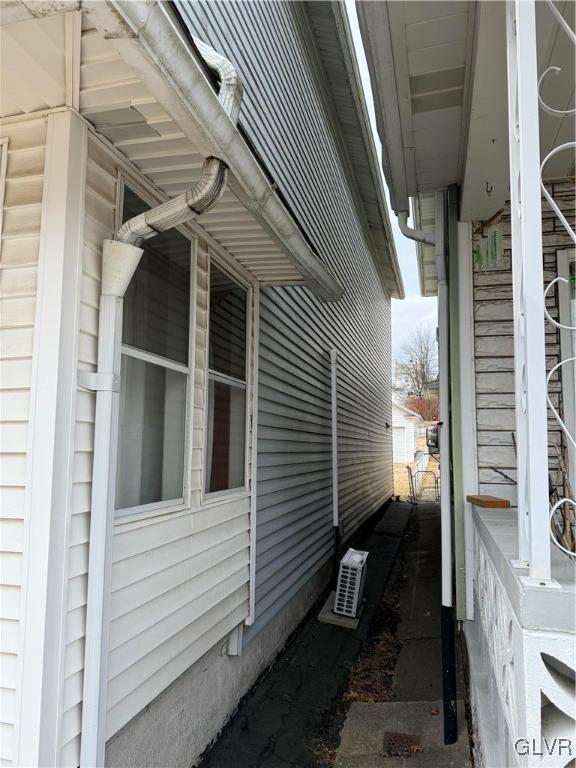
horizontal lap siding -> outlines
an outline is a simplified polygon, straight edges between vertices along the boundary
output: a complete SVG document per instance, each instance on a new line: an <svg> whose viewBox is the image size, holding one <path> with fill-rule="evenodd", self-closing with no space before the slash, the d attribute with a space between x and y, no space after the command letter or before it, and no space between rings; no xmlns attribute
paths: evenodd
<svg viewBox="0 0 576 768"><path fill-rule="evenodd" d="M248 614L249 529L248 514L249 503L247 499L201 511L170 515L136 523L118 526L115 533L111 609L107 737L111 736L192 664L243 620Z"/></svg>
<svg viewBox="0 0 576 768"><path fill-rule="evenodd" d="M201 509L206 359L207 277L207 253L199 248L194 284L197 291L195 314L194 376L191 385L191 510L116 524L113 554L108 697L107 738L113 735L199 658L246 618L249 611L249 498ZM62 766L78 766L82 709L82 690L95 404L95 394L78 389L69 570L61 761ZM90 138L88 153L79 350L79 368L96 371L102 240L113 233L118 167L96 139Z"/></svg>
<svg viewBox="0 0 576 768"><path fill-rule="evenodd" d="M474 263L474 330L476 385L476 408L479 492L508 498L515 507L517 501L516 486L497 471L498 470L516 481L516 457L513 439L515 432L514 381L514 355L510 225L508 206L499 226L503 236L504 252L502 263L488 268ZM557 251L573 247L570 238L544 199L542 205L544 288L558 275ZM574 222L574 183L558 183L550 191L569 220ZM546 321L545 328L547 372L559 361L559 331ZM552 473L558 465L556 449L560 444L560 429L552 414L548 410L548 426L549 466ZM558 407L561 395L561 380L558 372L552 376L549 389L553 404ZM554 287L547 298L547 307L553 318L558 319L558 292ZM481 225L476 225L474 239L474 246L478 243Z"/></svg>
<svg viewBox="0 0 576 768"><path fill-rule="evenodd" d="M2 700L0 730L0 765L13 765L16 746L14 739L17 722L16 691L21 650L20 646L23 614L22 596L25 518L26 471L36 289L46 137L46 121L38 121L1 127L0 138L8 138L8 151L0 260L0 573L0 695Z"/></svg>
<svg viewBox="0 0 576 768"><path fill-rule="evenodd" d="M290 288L264 290L261 295L260 318L258 447L256 618L251 635L264 626L300 588L333 555L330 348L338 348L338 411L339 505L343 536L347 537L392 494L390 470L392 457L389 390L382 385L386 379L388 361L385 344L374 341L372 357L368 356L356 329L348 322L353 298L347 295L339 305L321 305L307 293ZM386 303L382 299L381 328L384 342L388 337Z"/></svg>
<svg viewBox="0 0 576 768"><path fill-rule="evenodd" d="M96 396L93 392L79 388L77 394L73 473L72 480L72 509L69 551L66 631L61 744L61 765L74 767L79 764L85 627L87 590L94 424ZM97 371L99 299L100 293L102 243L113 232L116 195L117 170L115 164L100 148L97 141L89 137L86 176L85 213L82 261L78 370Z"/></svg>
<svg viewBox="0 0 576 768"><path fill-rule="evenodd" d="M390 300L384 296L355 211L338 148L325 81L312 50L304 9L297 3L194 3L178 4L181 14L195 34L229 57L239 70L245 89L240 121L319 255L345 288L344 298L336 304L321 304L302 288L263 289L260 306L257 521L256 619L250 637L266 624L329 558L333 552L332 515L330 348L339 350L338 436L340 513L344 537L349 535L393 493L390 369Z"/></svg>

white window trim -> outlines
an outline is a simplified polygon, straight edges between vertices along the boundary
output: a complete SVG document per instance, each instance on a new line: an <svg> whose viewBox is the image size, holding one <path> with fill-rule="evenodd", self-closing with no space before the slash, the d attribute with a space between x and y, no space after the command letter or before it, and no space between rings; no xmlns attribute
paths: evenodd
<svg viewBox="0 0 576 768"><path fill-rule="evenodd" d="M121 346L121 354L125 355L187 375L183 462L183 481L182 496L134 506L114 509L115 525L183 511L190 508L191 465L191 425L193 406L193 390L195 341L196 289L195 280L197 249L197 240L186 231L176 226L177 231L190 242L190 291L189 312L188 365L145 351L124 343ZM124 191L127 186L147 204L153 206L158 202L153 195L145 190L140 183L120 173L118 177L118 188L115 225L117 229L122 222L123 216Z"/></svg>
<svg viewBox="0 0 576 768"><path fill-rule="evenodd" d="M190 367L159 355L122 343L121 348L122 354L156 365L187 375L190 375Z"/></svg>
<svg viewBox="0 0 576 768"><path fill-rule="evenodd" d="M254 292L252 283L246 280L228 261L224 261L218 254L209 249L208 254L207 282L208 290L208 303L206 327L205 370L206 368L204 407L204 435L203 448L201 506L209 506L218 503L246 498L250 495L249 458L252 417L251 399L253 374L252 335L253 311L253 300ZM244 485L239 487L212 492L206 492L206 476L208 453L208 389L211 378L245 390L245 437L244 460ZM210 324L210 278L212 262L246 291L245 381L209 369L209 346Z"/></svg>

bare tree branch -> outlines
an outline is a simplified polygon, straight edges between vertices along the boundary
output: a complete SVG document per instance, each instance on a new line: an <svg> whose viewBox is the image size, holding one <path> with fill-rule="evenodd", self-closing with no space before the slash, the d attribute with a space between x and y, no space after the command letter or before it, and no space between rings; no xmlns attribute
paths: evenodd
<svg viewBox="0 0 576 768"><path fill-rule="evenodd" d="M403 399L409 397L425 398L429 396L429 383L435 380L438 373L436 340L433 331L428 327L419 325L406 343L403 345L400 358L396 365L395 374L395 390Z"/></svg>

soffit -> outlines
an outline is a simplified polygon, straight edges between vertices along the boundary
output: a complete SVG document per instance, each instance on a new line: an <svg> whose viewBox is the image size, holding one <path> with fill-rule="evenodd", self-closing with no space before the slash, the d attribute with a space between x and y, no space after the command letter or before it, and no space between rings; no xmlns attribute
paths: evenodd
<svg viewBox="0 0 576 768"><path fill-rule="evenodd" d="M200 177L203 159L193 142L183 133L165 109L150 93L144 84L121 58L114 47L95 28L84 28L82 32L80 95L80 113L124 155L160 190L169 197L177 196L191 187ZM263 284L304 284L304 278L279 245L228 189L218 203L208 212L195 219L223 247Z"/></svg>

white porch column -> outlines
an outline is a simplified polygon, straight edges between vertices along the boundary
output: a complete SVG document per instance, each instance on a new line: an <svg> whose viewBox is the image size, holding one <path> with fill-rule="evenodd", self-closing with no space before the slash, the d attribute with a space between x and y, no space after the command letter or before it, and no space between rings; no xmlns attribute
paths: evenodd
<svg viewBox="0 0 576 768"><path fill-rule="evenodd" d="M507 35L509 139L512 252L517 461L518 483L519 560L529 563L530 577L537 580L550 580L550 560L547 427L543 281L538 104L538 88L535 7L534 0L508 0L506 21Z"/></svg>

